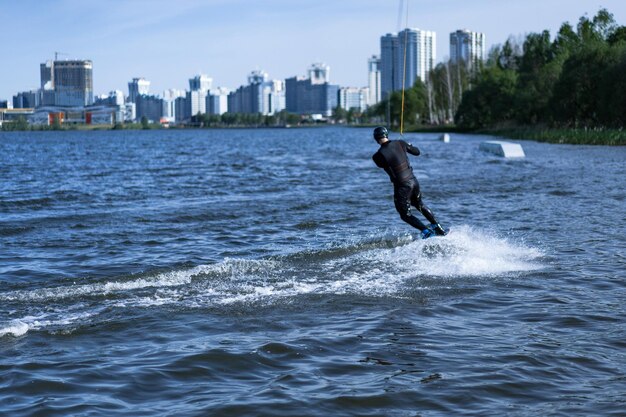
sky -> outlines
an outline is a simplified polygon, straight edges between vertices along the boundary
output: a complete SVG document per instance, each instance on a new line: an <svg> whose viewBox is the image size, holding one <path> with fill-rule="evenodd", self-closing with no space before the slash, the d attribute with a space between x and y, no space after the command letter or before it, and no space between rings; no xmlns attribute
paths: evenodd
<svg viewBox="0 0 626 417"><path fill-rule="evenodd" d="M330 66L331 83L343 86L363 87L367 85L367 59L380 53L380 36L406 28L408 3L408 26L437 32L437 61L441 62L449 56L449 34L459 28L485 33L487 48L504 42L510 36L522 39L528 33L549 30L553 36L563 22L577 23L582 15L593 17L601 7L608 8L619 25L626 25L626 0L261 0L0 0L0 27L3 33L0 57L0 100L10 100L15 93L40 87L39 64L52 59L57 51L59 59L88 59L93 61L94 93L98 95L117 89L128 93L127 84L133 77L143 77L151 82L150 93L160 95L168 88L188 89L188 80L198 74L210 75L214 87L236 88L247 83L247 75L254 70L265 70L273 80L306 74L307 69L313 62L323 62Z"/></svg>

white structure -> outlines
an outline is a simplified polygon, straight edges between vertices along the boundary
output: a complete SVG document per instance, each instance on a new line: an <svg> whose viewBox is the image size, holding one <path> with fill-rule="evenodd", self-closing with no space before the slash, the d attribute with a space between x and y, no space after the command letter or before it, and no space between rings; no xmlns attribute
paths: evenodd
<svg viewBox="0 0 626 417"><path fill-rule="evenodd" d="M182 97L186 97L186 93L184 90L174 89L168 89L163 92L163 116L166 120L171 122L175 121L176 109L176 99Z"/></svg>
<svg viewBox="0 0 626 417"><path fill-rule="evenodd" d="M367 107L369 92L369 88L343 87L339 87L339 106L345 110L356 109L360 111L364 111Z"/></svg>
<svg viewBox="0 0 626 417"><path fill-rule="evenodd" d="M451 142L450 141L450 135L447 133L443 133L440 138L442 142L447 143Z"/></svg>
<svg viewBox="0 0 626 417"><path fill-rule="evenodd" d="M188 103L190 110L190 116L195 116L199 114L203 114L206 113L206 99L208 95L208 91L195 90L193 91L187 92L187 97Z"/></svg>
<svg viewBox="0 0 626 417"><path fill-rule="evenodd" d="M207 92L211 89L213 80L208 75L200 74L189 80L190 91L200 91Z"/></svg>
<svg viewBox="0 0 626 417"><path fill-rule="evenodd" d="M369 94L367 100L367 105L370 106L374 105L380 102L382 97L381 94L381 61L379 57L375 55L368 59L368 88Z"/></svg>
<svg viewBox="0 0 626 417"><path fill-rule="evenodd" d="M312 85L330 83L330 67L323 63L314 63L309 67L308 72L308 77L311 81Z"/></svg>
<svg viewBox="0 0 626 417"><path fill-rule="evenodd" d="M120 106L124 106L125 101L125 97L123 92L120 90L114 90L110 92L109 93L108 98L111 105Z"/></svg>
<svg viewBox="0 0 626 417"><path fill-rule="evenodd" d="M383 97L394 91L411 88L418 78L425 82L428 73L434 68L436 59L436 33L415 28L407 28L396 35L391 33L381 37L381 60L380 64L381 74L381 92Z"/></svg>
<svg viewBox="0 0 626 417"><path fill-rule="evenodd" d="M248 75L247 79L249 85L256 84L261 84L265 82L269 79L269 77L268 73L262 70L254 70Z"/></svg>
<svg viewBox="0 0 626 417"><path fill-rule="evenodd" d="M222 87L218 87L217 89L211 90L207 98L207 102L206 107L207 113L221 115L228 112L228 95L231 91L229 89Z"/></svg>
<svg viewBox="0 0 626 417"><path fill-rule="evenodd" d="M206 75L201 74L189 79L190 90L187 94L188 105L190 109L190 116L195 116L198 114L202 114L207 113L206 100L212 85L212 79Z"/></svg>
<svg viewBox="0 0 626 417"><path fill-rule="evenodd" d="M520 144L516 143L501 141L487 141L481 143L479 149L483 151L489 152L506 158L522 158L526 156Z"/></svg>
<svg viewBox="0 0 626 417"><path fill-rule="evenodd" d="M149 93L150 81L146 80L146 79L142 77L140 78L135 78L130 82L128 84L129 93L128 97L128 101L134 103L136 102L137 96L142 95L148 95Z"/></svg>
<svg viewBox="0 0 626 417"><path fill-rule="evenodd" d="M465 61L469 67L474 67L480 62L485 60L486 52L485 36L483 33L473 32L466 29L462 30L458 30L450 34L450 58L452 62Z"/></svg>
<svg viewBox="0 0 626 417"><path fill-rule="evenodd" d="M418 77L421 81L426 81L426 75L435 67L436 53L436 36L435 32L408 28L398 34L398 58L396 67L397 79L400 87L404 84L404 88L411 88ZM403 72L405 66L406 72L403 78ZM405 56L405 47L406 49L406 59Z"/></svg>
<svg viewBox="0 0 626 417"><path fill-rule="evenodd" d="M263 82L262 93L262 109L261 113L264 115L273 115L280 112L285 109L285 84L284 80L272 80Z"/></svg>
<svg viewBox="0 0 626 417"><path fill-rule="evenodd" d="M267 72L256 70L250 73L248 77L248 85L240 87L228 95L228 111L234 113L272 115L285 109L285 82L281 80L270 80Z"/></svg>

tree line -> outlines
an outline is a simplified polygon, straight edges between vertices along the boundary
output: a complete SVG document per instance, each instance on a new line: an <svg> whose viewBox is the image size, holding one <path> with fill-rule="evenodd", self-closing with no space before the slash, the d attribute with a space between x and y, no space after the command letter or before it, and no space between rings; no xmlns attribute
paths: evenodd
<svg viewBox="0 0 626 417"><path fill-rule="evenodd" d="M607 9L601 9L593 18L582 16L575 27L568 23L563 23L553 40L548 30L529 34L520 42L510 37L504 44L495 46L489 53L486 62L469 67L462 63L439 63L424 82L420 81L404 92L404 126L456 124L458 128L471 130L496 127L540 125L556 128L623 128L626 118L626 26L619 26ZM392 128L400 125L402 92L396 90L385 100L368 110L367 117L387 122Z"/></svg>
<svg viewBox="0 0 626 417"><path fill-rule="evenodd" d="M544 124L553 127L580 128L623 128L626 116L626 26L618 26L613 17L606 9L601 9L593 18L581 17L575 29L569 22L563 24L553 40L548 31L529 34L520 46L511 39L491 51L485 66L477 75L474 86L465 92L455 118L457 125L469 128L484 128L509 123L524 125Z"/></svg>

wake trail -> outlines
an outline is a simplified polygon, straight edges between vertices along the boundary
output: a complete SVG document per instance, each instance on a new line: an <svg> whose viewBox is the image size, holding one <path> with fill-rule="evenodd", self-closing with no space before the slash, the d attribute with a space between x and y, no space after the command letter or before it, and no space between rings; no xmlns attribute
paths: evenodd
<svg viewBox="0 0 626 417"><path fill-rule="evenodd" d="M403 297L408 282L414 285L424 278L435 279L491 278L521 274L543 268L542 259L544 254L538 249L464 225L455 227L447 236L421 240L407 236L363 239L331 245L327 248L306 251L263 259L240 259L228 258L215 264L158 273L151 273L86 284L69 284L45 288L11 291L0 294L0 302L8 308L8 314L0 314L0 337L7 335L20 336L31 330L63 327L89 320L97 320L102 310L109 309L149 308L160 306L187 308L206 308L225 307L235 304L264 305L312 294L321 295L352 295L374 297Z"/></svg>

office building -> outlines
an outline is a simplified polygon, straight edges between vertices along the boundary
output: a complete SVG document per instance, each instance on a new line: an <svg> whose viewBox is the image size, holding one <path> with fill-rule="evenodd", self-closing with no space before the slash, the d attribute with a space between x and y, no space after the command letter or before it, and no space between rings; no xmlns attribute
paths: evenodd
<svg viewBox="0 0 626 417"><path fill-rule="evenodd" d="M381 37L380 46L381 50L380 57L381 85L381 97L385 98L392 92L396 90L398 84L395 79L395 66L397 65L398 43L398 37L394 34L387 34Z"/></svg>
<svg viewBox="0 0 626 417"><path fill-rule="evenodd" d="M163 112L163 116L168 122L172 122L176 121L176 107L177 99L182 97L186 97L186 93L184 90L174 89L169 89L164 91L163 96L163 103L164 107Z"/></svg>
<svg viewBox="0 0 626 417"><path fill-rule="evenodd" d="M164 100L155 95L138 95L135 102L136 108L136 120L141 121L144 117L148 122L159 123L163 116Z"/></svg>
<svg viewBox="0 0 626 417"><path fill-rule="evenodd" d="M13 108L16 109L35 108L40 106L40 96L38 90L30 90L32 91L21 92L15 95L12 100Z"/></svg>
<svg viewBox="0 0 626 417"><path fill-rule="evenodd" d="M284 85L283 81L277 80L269 80L268 73L257 70L250 73L248 77L248 85L240 87L228 95L228 111L232 113L245 113L252 114L259 113L263 115L272 115L284 109Z"/></svg>
<svg viewBox="0 0 626 417"><path fill-rule="evenodd" d="M93 104L93 65L91 60L55 60L51 68L50 80L45 81L54 83L55 105L67 107L83 107ZM43 79L47 79L47 75Z"/></svg>
<svg viewBox="0 0 626 417"><path fill-rule="evenodd" d="M485 60L486 52L485 36L483 33L473 32L465 29L463 30L458 30L450 34L450 60L455 63L463 60L470 68L476 67L480 62Z"/></svg>
<svg viewBox="0 0 626 417"><path fill-rule="evenodd" d="M176 123L180 123L190 119L191 116L190 111L190 107L186 95L183 97L178 97L173 101L175 101L174 106L174 116Z"/></svg>
<svg viewBox="0 0 626 417"><path fill-rule="evenodd" d="M125 102L125 98L123 92L120 90L115 90L110 92L106 95L102 95L95 98L94 103L95 105L106 106L120 107L124 106Z"/></svg>
<svg viewBox="0 0 626 417"><path fill-rule="evenodd" d="M308 69L308 77L311 81L311 84L316 85L321 84L325 84L330 82L330 67L323 63L313 63Z"/></svg>
<svg viewBox="0 0 626 417"><path fill-rule="evenodd" d="M207 92L211 89L212 85L212 78L208 77L208 75L200 74L188 80L189 81L190 91L200 91Z"/></svg>
<svg viewBox="0 0 626 417"><path fill-rule="evenodd" d="M189 84L190 90L187 94L187 105L189 106L188 113L190 117L206 113L206 99L212 84L212 78L202 74L201 74L189 79Z"/></svg>
<svg viewBox="0 0 626 417"><path fill-rule="evenodd" d="M54 61L48 61L45 63L40 63L40 105L45 106L55 106L54 80L54 74L53 69L54 65Z"/></svg>
<svg viewBox="0 0 626 417"><path fill-rule="evenodd" d="M338 94L339 86L330 84L329 77L329 67L323 64L313 64L308 71L309 77L294 76L285 80L285 102L286 110L291 113L313 115L331 116L333 109L338 105Z"/></svg>
<svg viewBox="0 0 626 417"><path fill-rule="evenodd" d="M230 90L220 87L211 91L207 97L206 111L210 114L221 115L229 111L228 108L228 95L230 94Z"/></svg>
<svg viewBox="0 0 626 417"><path fill-rule="evenodd" d="M371 106L376 104L380 102L382 97L381 94L381 61L379 57L375 55L368 59L368 89L367 106Z"/></svg>
<svg viewBox="0 0 626 417"><path fill-rule="evenodd" d="M381 73L381 94L383 98L388 96L391 92L411 88L419 77L421 81L426 81L427 74L434 68L436 59L436 32L408 28L396 34L387 34L381 37L380 69Z"/></svg>
<svg viewBox="0 0 626 417"><path fill-rule="evenodd" d="M369 88L341 87L338 93L338 105L345 110L349 110L353 109L359 111L363 111L366 109L368 100L369 92Z"/></svg>
<svg viewBox="0 0 626 417"><path fill-rule="evenodd" d="M143 95L149 95L150 80L149 81L142 77L138 78L133 78L131 82L128 83L128 92L129 90L128 98L128 102L135 103L138 96Z"/></svg>

